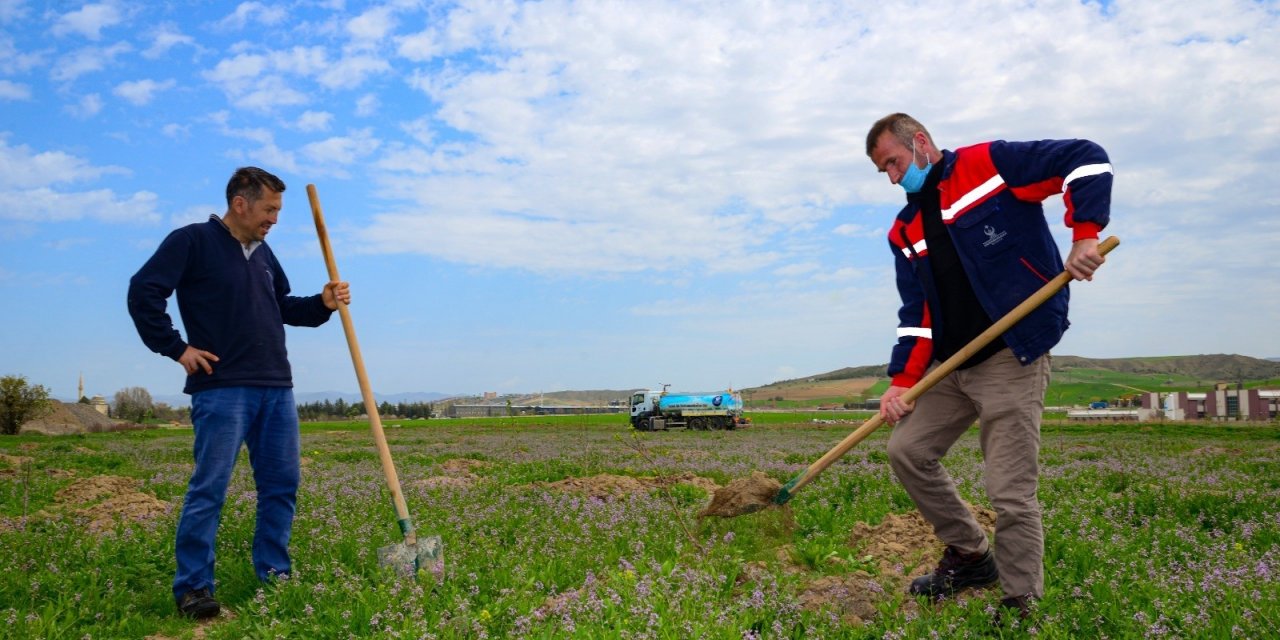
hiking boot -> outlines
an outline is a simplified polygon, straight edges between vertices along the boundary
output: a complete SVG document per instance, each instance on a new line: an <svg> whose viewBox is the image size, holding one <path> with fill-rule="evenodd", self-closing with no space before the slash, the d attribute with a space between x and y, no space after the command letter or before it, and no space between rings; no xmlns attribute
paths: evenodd
<svg viewBox="0 0 1280 640"><path fill-rule="evenodd" d="M995 583L999 579L994 558L991 552L964 554L948 544L937 567L933 573L917 578L911 583L908 593L912 595L927 595L934 599L939 599L951 595L965 588L984 587Z"/></svg>
<svg viewBox="0 0 1280 640"><path fill-rule="evenodd" d="M211 618L217 616L220 611L220 605L213 597L207 587L186 592L177 601L177 607L180 613L186 617L199 620Z"/></svg>
<svg viewBox="0 0 1280 640"><path fill-rule="evenodd" d="M997 626L1002 626L1005 620L1016 620L1023 621L1030 617L1036 601L1034 596L1027 595L1003 598L994 615L993 624Z"/></svg>

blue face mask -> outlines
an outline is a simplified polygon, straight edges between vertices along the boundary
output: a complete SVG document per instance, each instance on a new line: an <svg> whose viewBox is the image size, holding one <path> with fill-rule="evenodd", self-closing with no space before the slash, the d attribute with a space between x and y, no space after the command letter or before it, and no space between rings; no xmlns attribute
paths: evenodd
<svg viewBox="0 0 1280 640"><path fill-rule="evenodd" d="M912 161L904 174L898 184L903 188L906 193L911 194L918 193L923 186L932 165L931 161L923 168L918 167L915 160L917 153L915 141L913 139L912 150L913 154Z"/></svg>

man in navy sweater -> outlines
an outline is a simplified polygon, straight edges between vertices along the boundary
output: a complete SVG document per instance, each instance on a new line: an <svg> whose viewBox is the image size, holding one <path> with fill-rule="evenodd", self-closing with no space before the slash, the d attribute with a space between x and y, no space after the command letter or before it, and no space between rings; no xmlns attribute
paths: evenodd
<svg viewBox="0 0 1280 640"><path fill-rule="evenodd" d="M912 582L908 592L940 599L964 588L1000 583L1005 596L1000 604L1025 618L1035 600L1044 596L1042 514L1037 500L1039 431L1050 367L1049 351L1066 331L1068 291L1064 288L911 404L901 398L933 366L948 359L1065 268L1077 280L1091 279L1104 259L1097 249L1098 233L1109 222L1112 170L1104 149L1087 140L997 141L952 150L938 150L925 127L905 113L894 113L876 122L867 134L866 153L878 169L906 191L906 203L888 232L902 305L888 373L893 382L881 399L881 416L895 426L887 446L891 468L946 548L935 571ZM978 420L987 494L996 512L995 553L940 461L954 442ZM1040 201L1062 192L1073 242L1065 264L1048 227Z"/></svg>
<svg viewBox="0 0 1280 640"><path fill-rule="evenodd" d="M281 211L285 185L278 177L253 166L235 171L226 188L227 212L173 231L129 282L128 309L145 346L182 364L187 376L184 392L191 395L195 465L188 487L176 535L176 572L172 589L180 613L198 619L216 616L221 608L214 598L215 537L235 461L242 443L247 446L257 492L257 518L252 550L255 572L262 582L290 572L289 544L299 478L300 446L298 420L286 350L284 324L315 327L325 323L339 304L351 302L346 282L328 282L319 295L292 297L287 277L264 240ZM188 339L184 341L166 310L168 297L174 293Z"/></svg>

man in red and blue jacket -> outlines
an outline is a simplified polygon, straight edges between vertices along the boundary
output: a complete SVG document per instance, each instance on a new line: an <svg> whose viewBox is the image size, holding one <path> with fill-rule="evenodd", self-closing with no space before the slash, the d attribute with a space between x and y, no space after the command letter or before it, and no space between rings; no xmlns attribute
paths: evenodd
<svg viewBox="0 0 1280 640"><path fill-rule="evenodd" d="M994 141L953 150L938 150L926 128L908 115L896 112L876 122L867 135L867 153L877 168L907 192L907 203L897 216L889 233L900 299L898 338L888 369L892 384L881 400L881 416L895 427L888 446L891 467L947 549L935 571L912 582L909 593L941 598L965 588L1001 583L1005 596L1001 604L1027 616L1033 601L1043 596L1043 527L1037 496L1040 422L1049 375L1049 353L1067 329L1068 289L1061 290L911 404L901 398L933 366L948 359L1065 268L1077 280L1090 279L1104 260L1097 248L1099 231L1108 224L1112 173L1106 151L1088 140ZM975 421L979 422L988 496L997 513L995 552L939 460ZM1064 264L1040 203L1060 192L1066 204L1065 224L1072 229L1073 245Z"/></svg>

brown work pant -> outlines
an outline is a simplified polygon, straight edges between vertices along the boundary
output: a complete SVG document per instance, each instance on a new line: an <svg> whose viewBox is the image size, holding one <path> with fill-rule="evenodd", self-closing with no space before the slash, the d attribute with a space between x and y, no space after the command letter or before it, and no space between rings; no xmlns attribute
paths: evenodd
<svg viewBox="0 0 1280 640"><path fill-rule="evenodd" d="M1043 534L1041 509L1037 497L1040 426L1051 361L1047 355L1024 367L1007 348L976 366L951 373L917 400L914 410L895 425L888 443L889 461L894 472L940 540L965 552L983 552L989 547L986 536L962 500L951 477L939 461L977 419L980 425L980 442L985 464L985 488L996 513L995 558L1004 595L1043 597Z"/></svg>

